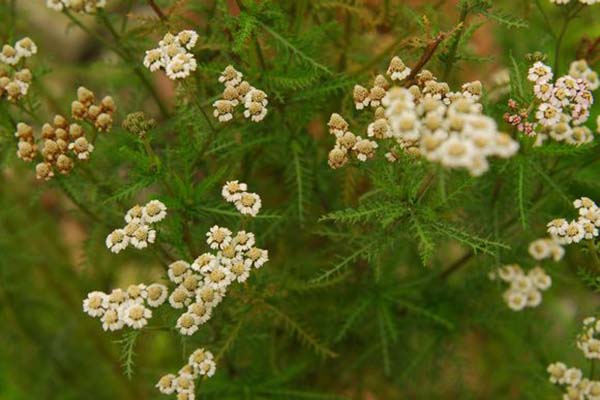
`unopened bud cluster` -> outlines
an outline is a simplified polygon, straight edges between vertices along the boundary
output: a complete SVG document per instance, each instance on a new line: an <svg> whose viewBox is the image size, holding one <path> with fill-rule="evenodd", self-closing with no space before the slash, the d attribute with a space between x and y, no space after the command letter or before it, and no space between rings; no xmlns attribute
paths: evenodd
<svg viewBox="0 0 600 400"><path fill-rule="evenodd" d="M78 13L96 13L98 9L105 8L106 4L106 0L47 0L46 3L48 8L52 9L56 11L61 11L66 10Z"/></svg>
<svg viewBox="0 0 600 400"><path fill-rule="evenodd" d="M15 102L27 94L32 80L32 75L30 70L23 67L23 61L28 58L37 53L37 46L30 38L25 37L15 43L14 46L7 44L3 45L0 54L0 99L4 97L11 102Z"/></svg>
<svg viewBox="0 0 600 400"><path fill-rule="evenodd" d="M163 39L159 41L159 47L147 51L143 62L144 66L154 72L160 69L164 70L168 78L172 80L182 79L188 77L197 67L196 59L191 51L196 45L198 38L198 34L192 30L184 30L175 35L168 33L164 35Z"/></svg>
<svg viewBox="0 0 600 400"><path fill-rule="evenodd" d="M422 70L412 80L409 88L391 87L383 75L376 76L373 87L369 90L359 85L355 86L353 95L356 109L361 110L368 106L374 109L374 121L367 126L367 139L353 134L349 129L349 124L338 114L333 114L328 124L330 132L336 136L336 144L329 154L329 165L333 168L339 168L349 161L349 154L353 154L360 162L374 157L376 148L384 146L388 149L385 157L391 162L396 161L402 153L424 157L428 160L442 164L445 168L466 168L474 177L483 174L489 167L487 158L493 156L504 158L512 157L519 148L518 143L505 133L498 132L497 125L493 119L482 114L482 106L479 102L483 87L479 81L465 83L459 92L451 92L447 83L438 81L430 71ZM403 78L410 75L398 58L394 57L387 72L390 77Z"/></svg>
<svg viewBox="0 0 600 400"><path fill-rule="evenodd" d="M224 69L219 78L219 80L225 87L220 99L213 103L213 115L221 122L226 122L232 120L234 116L234 112L238 105L243 104L244 108L243 116L254 122L260 122L266 117L267 113L268 96L265 92L252 86L247 81L243 80L243 74L235 69L233 66L229 65Z"/></svg>
<svg viewBox="0 0 600 400"><path fill-rule="evenodd" d="M99 103L95 103L95 93L84 87L79 87L77 90L77 100L73 101L71 105L71 116L76 120L84 120L90 122L99 131L108 131L112 128L113 120L113 115L116 111L116 106L112 96L106 96L101 99Z"/></svg>
<svg viewBox="0 0 600 400"><path fill-rule="evenodd" d="M216 363L213 354L209 351L202 348L197 348L190 356L187 363L179 370L177 375L172 374L168 374L161 377L156 385L157 389L164 394L176 394L176 400L195 400L195 380L202 376L209 377L213 376L216 370Z"/></svg>
<svg viewBox="0 0 600 400"><path fill-rule="evenodd" d="M126 248L130 245L138 249L143 249L156 240L156 230L152 228L154 224L163 220L167 214L167 208L163 203L157 200L151 200L145 206L136 205L127 211L124 217L126 224L123 228L116 229L107 236L105 241L106 247L114 253L118 253Z"/></svg>
<svg viewBox="0 0 600 400"><path fill-rule="evenodd" d="M141 138L145 137L148 131L152 129L156 126L156 122L153 118L146 119L145 115L142 111L128 114L125 118L122 123L122 127L129 132Z"/></svg>
<svg viewBox="0 0 600 400"><path fill-rule="evenodd" d="M165 302L168 294L168 290L166 286L155 283L149 285L141 284L136 284L128 286L125 290L119 288L112 290L109 294L99 291L94 291L89 293L83 303L83 311L92 317L99 318L102 323L103 330L108 331L122 330L125 326L134 329L141 329L147 325L152 316L152 310L149 308L157 308Z"/></svg>

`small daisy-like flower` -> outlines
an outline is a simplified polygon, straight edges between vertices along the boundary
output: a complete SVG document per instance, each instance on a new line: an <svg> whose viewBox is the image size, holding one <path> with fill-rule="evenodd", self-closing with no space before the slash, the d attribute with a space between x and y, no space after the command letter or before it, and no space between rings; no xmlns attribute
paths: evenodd
<svg viewBox="0 0 600 400"><path fill-rule="evenodd" d="M528 292L533 286L533 284L529 276L523 275L519 275L514 278L511 283L511 289L517 291L524 292Z"/></svg>
<svg viewBox="0 0 600 400"><path fill-rule="evenodd" d="M147 325L148 321L152 316L152 311L141 304L131 303L132 304L123 305L121 308L122 318L125 324L130 327L134 329L140 329Z"/></svg>
<svg viewBox="0 0 600 400"><path fill-rule="evenodd" d="M527 307L536 307L540 305L542 301L542 295L540 291L537 289L533 288L525 292L525 293L527 300Z"/></svg>
<svg viewBox="0 0 600 400"><path fill-rule="evenodd" d="M168 295L168 290L166 286L158 283L150 284L146 289L147 294L146 299L147 304L151 307L158 307L162 305L165 301Z"/></svg>
<svg viewBox="0 0 600 400"><path fill-rule="evenodd" d="M47 162L42 162L37 164L35 168L36 176L37 179L42 179L47 180L51 179L54 175L54 173L52 168L52 164L51 164Z"/></svg>
<svg viewBox="0 0 600 400"><path fill-rule="evenodd" d="M136 205L129 209L125 215L125 221L130 224L133 220L137 222L141 221L143 214L143 209L140 205Z"/></svg>
<svg viewBox="0 0 600 400"><path fill-rule="evenodd" d="M194 314L198 320L198 324L202 324L208 321L211 317L212 312L212 308L205 304L201 301L197 301L192 303L188 306L188 312Z"/></svg>
<svg viewBox="0 0 600 400"><path fill-rule="evenodd" d="M183 376L190 377L188 378L194 379L198 377L198 375L192 365L186 364L178 371L178 375Z"/></svg>
<svg viewBox="0 0 600 400"><path fill-rule="evenodd" d="M180 79L184 78L190 75L190 73L196 70L197 66L196 60L192 54L188 53L179 53L169 61L169 62L166 66L165 70L168 77L173 80Z"/></svg>
<svg viewBox="0 0 600 400"><path fill-rule="evenodd" d="M238 181L237 179L232 181L227 181L223 187L221 193L223 198L228 202L233 202L237 200L241 195L241 193L247 191L247 185Z"/></svg>
<svg viewBox="0 0 600 400"><path fill-rule="evenodd" d="M392 80L397 81L401 81L405 79L411 73L411 69L407 67L399 57L395 56L392 59L387 70L387 74Z"/></svg>
<svg viewBox="0 0 600 400"><path fill-rule="evenodd" d="M539 83L543 82L547 82L551 80L553 76L552 69L548 66L539 61L538 61L529 69L527 79L533 82Z"/></svg>
<svg viewBox="0 0 600 400"><path fill-rule="evenodd" d="M215 264L210 270L205 273L204 285L212 288L216 290L221 289L227 288L234 278L232 272L227 268L219 264Z"/></svg>
<svg viewBox="0 0 600 400"><path fill-rule="evenodd" d="M238 199L234 203L237 209L241 214L245 215L249 215L255 217L258 213L262 205L261 199L259 195L255 193L243 192Z"/></svg>
<svg viewBox="0 0 600 400"><path fill-rule="evenodd" d="M561 219L555 219L551 221L547 224L547 230L550 235L555 238L559 238L564 236L566 233L568 226L569 228L569 224L565 219L559 218Z"/></svg>
<svg viewBox="0 0 600 400"><path fill-rule="evenodd" d="M162 220L166 217L167 212L167 208L163 203L158 200L152 200L145 205L142 210L143 220L147 223L154 223L158 222Z"/></svg>
<svg viewBox="0 0 600 400"><path fill-rule="evenodd" d="M174 382L175 390L179 393L193 393L195 389L194 380L186 374L182 374L184 375L179 375L175 378Z"/></svg>
<svg viewBox="0 0 600 400"><path fill-rule="evenodd" d="M505 282L512 282L516 277L524 275L522 270L521 267L515 264L506 265L498 269L498 274L499 278Z"/></svg>
<svg viewBox="0 0 600 400"><path fill-rule="evenodd" d="M172 307L176 309L180 309L190 304L193 296L194 295L182 286L178 286L175 290L172 291L169 297L169 302Z"/></svg>
<svg viewBox="0 0 600 400"><path fill-rule="evenodd" d="M198 374L203 375L208 377L212 377L216 371L216 365L215 361L211 358L212 359L207 359L200 363L199 367L198 368Z"/></svg>
<svg viewBox="0 0 600 400"><path fill-rule="evenodd" d="M196 302L201 302L205 305L210 308L214 308L221 302L225 295L225 288L216 289L207 285L203 285L196 293Z"/></svg>
<svg viewBox="0 0 600 400"><path fill-rule="evenodd" d="M580 215L585 215L583 214L591 210L595 210L598 209L598 208L595 202L591 199L587 197L582 197L573 201L573 206L577 209L579 210Z"/></svg>
<svg viewBox="0 0 600 400"><path fill-rule="evenodd" d="M587 396L587 400L600 400L600 382L598 381L592 381L587 384L583 390L586 396ZM585 379L584 379L579 383L580 387L583 383L584 384Z"/></svg>
<svg viewBox="0 0 600 400"><path fill-rule="evenodd" d="M527 294L520 291L512 290L508 290L504 295L505 300L510 309L514 311L520 311L524 309L527 305Z"/></svg>
<svg viewBox="0 0 600 400"><path fill-rule="evenodd" d="M538 108L535 115L536 119L544 126L551 126L559 122L561 114L560 109L549 103L542 103Z"/></svg>
<svg viewBox="0 0 600 400"><path fill-rule="evenodd" d="M341 168L343 166L348 163L349 159L347 153L348 155L348 150L345 148L337 145L328 153L328 165L333 169Z"/></svg>
<svg viewBox="0 0 600 400"><path fill-rule="evenodd" d="M15 49L20 56L24 58L28 58L37 53L37 46L29 37L25 37L15 43Z"/></svg>
<svg viewBox="0 0 600 400"><path fill-rule="evenodd" d="M145 56L143 61L143 65L151 71L153 72L158 70L164 66L163 61L163 57L162 53L160 49L152 49L146 51Z"/></svg>
<svg viewBox="0 0 600 400"><path fill-rule="evenodd" d="M221 227L214 225L210 230L210 231L206 233L207 239L207 244L213 249L222 249L230 244L232 238L231 234L233 233L229 229Z"/></svg>
<svg viewBox="0 0 600 400"><path fill-rule="evenodd" d="M268 97L266 93L264 91L254 88L253 88L245 95L244 102L247 106L251 103L253 102L261 104L264 107L266 107L268 103L267 97Z"/></svg>
<svg viewBox="0 0 600 400"><path fill-rule="evenodd" d="M252 101L245 104L244 117L249 118L254 122L259 122L263 120L266 116L268 111L264 105L259 102Z"/></svg>
<svg viewBox="0 0 600 400"><path fill-rule="evenodd" d="M253 233L244 231L238 231L233 238L232 243L235 247L236 252L248 250L255 244L255 236Z"/></svg>
<svg viewBox="0 0 600 400"><path fill-rule="evenodd" d="M528 251L531 256L536 260L542 260L551 257L551 242L547 239L537 239L529 244Z"/></svg>
<svg viewBox="0 0 600 400"><path fill-rule="evenodd" d="M155 385L161 393L166 394L170 394L174 393L176 389L175 385L175 381L176 377L174 374L168 374L163 376L162 376L156 385Z"/></svg>
<svg viewBox="0 0 600 400"><path fill-rule="evenodd" d="M124 320L120 319L119 314L117 309L112 308L107 310L101 318L102 325L103 331L114 331L122 329L124 325Z"/></svg>
<svg viewBox="0 0 600 400"><path fill-rule="evenodd" d="M199 36L195 31L191 30L185 30L178 33L175 40L183 47L185 47L188 51L195 47L197 41Z"/></svg>
<svg viewBox="0 0 600 400"><path fill-rule="evenodd" d="M219 122L225 122L229 121L233 119L233 112L235 108L235 102L228 100L218 100L213 103L214 110L213 111L213 116L219 120Z"/></svg>
<svg viewBox="0 0 600 400"><path fill-rule="evenodd" d="M83 302L83 311L92 317L99 317L103 315L108 307L108 297L105 293L98 291L95 291L88 293L87 298Z"/></svg>
<svg viewBox="0 0 600 400"><path fill-rule="evenodd" d="M377 142L366 139L362 139L361 137L357 137L356 142L352 148L352 149L356 155L357 159L364 162L368 159L372 158L375 154L375 152L378 147Z"/></svg>
<svg viewBox="0 0 600 400"><path fill-rule="evenodd" d="M251 269L252 265L252 260L248 259L239 258L235 258L229 265L230 270L234 276L234 278L237 282L242 283L246 281L250 274Z"/></svg>
<svg viewBox="0 0 600 400"><path fill-rule="evenodd" d="M593 338L588 338L588 339L578 344L578 346L582 351L585 357L589 359L600 359L600 340Z"/></svg>
<svg viewBox="0 0 600 400"><path fill-rule="evenodd" d="M543 291L549 289L552 283L551 277L540 267L536 267L528 272L528 276L534 286L538 289Z"/></svg>
<svg viewBox="0 0 600 400"><path fill-rule="evenodd" d="M353 98L355 103L355 107L357 110L361 110L370 105L369 90L364 87L360 85L355 85L353 91Z"/></svg>
<svg viewBox="0 0 600 400"><path fill-rule="evenodd" d="M178 284L182 282L187 274L189 274L190 270L190 264L182 260L172 262L168 267L168 271L167 272L169 279L173 282Z"/></svg>
<svg viewBox="0 0 600 400"><path fill-rule="evenodd" d="M109 307L113 308L117 308L124 304L128 299L128 297L127 293L123 290L119 288L117 288L112 290L110 294L108 296L108 301Z"/></svg>
<svg viewBox="0 0 600 400"><path fill-rule="evenodd" d="M190 267L195 271L203 273L210 270L214 264L218 262L216 258L213 254L209 253L204 253L196 258Z"/></svg>
<svg viewBox="0 0 600 400"><path fill-rule="evenodd" d="M94 146L90 143L88 141L84 136L78 138L73 142L68 145L68 149L74 152L80 160L87 160L94 149Z"/></svg>
<svg viewBox="0 0 600 400"><path fill-rule="evenodd" d="M330 117L328 124L329 132L337 137L348 131L349 125L341 115L336 113L332 113Z"/></svg>
<svg viewBox="0 0 600 400"><path fill-rule="evenodd" d="M177 320L176 327L182 335L186 335L190 336L194 334L198 329L199 321L195 314L187 312L181 315Z"/></svg>
<svg viewBox="0 0 600 400"><path fill-rule="evenodd" d="M391 128L386 118L380 118L368 125L367 133L368 137L373 137L377 139L385 139L391 137Z"/></svg>
<svg viewBox="0 0 600 400"><path fill-rule="evenodd" d="M269 260L268 255L268 251L266 250L255 247L251 247L244 255L251 260L255 268L260 268L265 263Z"/></svg>
<svg viewBox="0 0 600 400"><path fill-rule="evenodd" d="M129 245L130 238L123 229L116 229L108 235L105 241L106 247L114 253L118 253L124 249Z"/></svg>
<svg viewBox="0 0 600 400"><path fill-rule="evenodd" d="M374 108L379 107L382 103L382 99L385 97L386 93L386 89L380 86L374 86L369 92L370 106Z"/></svg>
<svg viewBox="0 0 600 400"><path fill-rule="evenodd" d="M551 363L547 368L547 371L550 375L549 379L551 383L556 384L565 384L565 373L567 369L566 365L561 362Z"/></svg>
<svg viewBox="0 0 600 400"><path fill-rule="evenodd" d="M133 234L130 239L131 244L138 249L142 249L146 248L149 244L154 243L156 236L156 231L149 226L141 224L138 228Z"/></svg>
<svg viewBox="0 0 600 400"><path fill-rule="evenodd" d="M559 241L566 244L577 243L584 239L585 233L584 227L577 221L571 221L568 225L566 229L565 236Z"/></svg>
<svg viewBox="0 0 600 400"><path fill-rule="evenodd" d="M565 371L564 376L564 382L569 385L576 386L581 380L583 375L581 370L576 368L570 368Z"/></svg>
<svg viewBox="0 0 600 400"><path fill-rule="evenodd" d="M129 299L137 303L143 303L147 296L147 290L146 285L142 284L132 284L134 285L129 285L126 290Z"/></svg>
<svg viewBox="0 0 600 400"><path fill-rule="evenodd" d="M583 217L580 217L577 222L583 228L584 234L584 239L590 240L598 236L599 232L597 228L593 222Z"/></svg>
<svg viewBox="0 0 600 400"><path fill-rule="evenodd" d="M228 65L221 74L218 81L228 86L237 86L242 80L243 74L235 69L232 65Z"/></svg>
<svg viewBox="0 0 600 400"><path fill-rule="evenodd" d="M198 288L200 285L201 280L201 276L200 275L192 274L188 274L184 279L181 285L183 287L191 293L195 292Z"/></svg>
<svg viewBox="0 0 600 400"><path fill-rule="evenodd" d="M198 348L189 356L188 360L188 364L195 368L199 368L201 363L207 360L212 360L214 359L213 354L209 351L208 351L203 348Z"/></svg>
<svg viewBox="0 0 600 400"><path fill-rule="evenodd" d="M62 11L64 7L62 0L47 0L46 3L47 7L56 11Z"/></svg>
<svg viewBox="0 0 600 400"><path fill-rule="evenodd" d="M20 62L21 57L20 53L12 46L5 44L2 49L0 53L0 62L9 65L15 65Z"/></svg>

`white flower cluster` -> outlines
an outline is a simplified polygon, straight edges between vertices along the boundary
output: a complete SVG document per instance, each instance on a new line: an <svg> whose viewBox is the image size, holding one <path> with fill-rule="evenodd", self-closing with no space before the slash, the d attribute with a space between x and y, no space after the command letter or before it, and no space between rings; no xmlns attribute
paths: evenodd
<svg viewBox="0 0 600 400"><path fill-rule="evenodd" d="M140 329L147 325L149 320L152 316L152 312L149 307L156 308L164 303L168 294L168 290L166 286L154 283L149 285L141 284L130 285L126 290L118 288L113 290L109 294L99 291L95 291L88 293L87 297L83 302L83 311L90 316L101 320L103 330L108 331L112 331L119 330L127 326L133 329Z"/></svg>
<svg viewBox="0 0 600 400"><path fill-rule="evenodd" d="M241 283L246 281L250 274L252 267L259 268L268 261L268 251L255 247L255 236L252 232L240 231L233 235L229 229L215 225L207 233L207 243L211 249L216 250L216 254L207 252L197 257L191 265L187 262L182 260L176 261L170 264L168 270L168 278L177 285L169 297L169 302L174 309L181 309L187 307L185 312L177 320L176 327L182 335L192 335L206 322L211 318L213 310L223 299L230 284L236 281Z"/></svg>
<svg viewBox="0 0 600 400"><path fill-rule="evenodd" d="M167 208L163 203L157 200L152 200L144 206L136 205L126 212L125 219L126 225L122 228L116 229L108 235L105 242L108 249L115 253L119 252L131 245L138 249L145 249L150 243L154 243L156 236L156 232L151 225L165 219L167 212Z"/></svg>
<svg viewBox="0 0 600 400"><path fill-rule="evenodd" d="M241 183L237 180L232 181L227 181L223 187L221 192L223 197L226 201L234 204L239 212L244 215L256 216L260 210L262 203L260 196L256 193L248 192L246 183Z"/></svg>
<svg viewBox="0 0 600 400"><path fill-rule="evenodd" d="M369 90L359 85L355 86L353 95L356 108L361 110L368 106L375 108L374 121L369 124L367 130L368 139L357 136L350 132L348 123L338 114L333 114L328 124L330 133L336 136L336 144L329 154L328 164L333 168L343 167L349 160L348 154L354 154L359 161L365 161L374 156L377 148L382 146L377 141L390 140L385 144L389 150L385 157L391 162L396 161L402 152L424 157L430 161L439 163L448 168L466 168L472 175L479 176L489 169L487 158L493 156L505 158L513 156L518 150L519 144L506 134L498 132L496 123L493 119L482 114L482 106L479 102L482 91L481 83L477 81L464 84L459 92L451 92L447 83L438 81L431 72L424 70L414 76L414 84L408 88L396 87L390 89L386 78L382 75L376 76L373 87ZM399 58L395 57L388 68L388 74L393 78L404 78L410 75Z"/></svg>
<svg viewBox="0 0 600 400"><path fill-rule="evenodd" d="M569 72L569 76L570 76L576 79L582 79L587 82L588 88L592 91L597 90L600 86L600 79L597 72L593 71L589 66L585 59L573 61L570 65Z"/></svg>
<svg viewBox="0 0 600 400"><path fill-rule="evenodd" d="M266 106L268 105L267 95L264 91L255 88L248 82L242 79L244 75L229 64L221 74L218 81L224 84L224 90L220 99L213 103L214 110L213 115L221 122L226 122L232 120L235 109L239 104L243 104L245 109L243 113L244 117L249 119L254 122L261 122L266 116L268 111Z"/></svg>
<svg viewBox="0 0 600 400"><path fill-rule="evenodd" d="M579 0L579 3L587 5L593 5L599 3L600 3L600 0ZM562 5L570 3L571 0L550 0L551 3L555 4Z"/></svg>
<svg viewBox="0 0 600 400"><path fill-rule="evenodd" d="M569 144L578 145L591 142L594 138L590 129L582 125L589 119L591 106L594 100L590 88L598 86L598 78L593 82L587 80L592 78L592 74L583 75L587 72L577 72L579 78L569 75L565 75L552 82L554 73L550 67L538 61L528 71L528 80L534 83L534 93L538 101L540 102L535 113L535 121L532 128L539 126L540 130L536 139L536 145L540 145L549 137L557 141L564 141ZM581 68L581 64L577 64L570 69L577 71Z"/></svg>
<svg viewBox="0 0 600 400"><path fill-rule="evenodd" d="M104 8L106 5L106 0L47 0L46 3L48 8L58 11L69 10L74 12L83 13L94 13L100 8Z"/></svg>
<svg viewBox="0 0 600 400"><path fill-rule="evenodd" d="M156 386L161 393L166 394L177 394L177 400L195 400L195 380L201 376L210 377L214 375L216 369L216 365L213 354L209 351L200 347L191 354L186 365L180 369L177 375L172 374L168 374L161 377Z"/></svg>
<svg viewBox="0 0 600 400"><path fill-rule="evenodd" d="M0 55L0 63L12 68L6 69L0 67L0 98L5 96L10 102L15 102L27 94L32 80L32 75L29 69L25 68L17 69L13 68L23 60L28 58L37 53L37 46L30 38L26 37L16 42L14 46L7 44L3 45Z"/></svg>
<svg viewBox="0 0 600 400"><path fill-rule="evenodd" d="M143 65L154 72L160 69L164 69L168 77L173 80L186 78L192 72L196 70L197 64L195 57L190 51L194 48L198 39L198 34L192 30L184 30L175 35L170 33L166 33L161 41L159 41L159 47L146 51Z"/></svg>
<svg viewBox="0 0 600 400"><path fill-rule="evenodd" d="M580 213L578 219L569 221L563 218L555 219L551 221L547 224L548 232L557 243L564 244L578 243L583 240L591 240L598 236L598 227L600 227L600 208L590 199L585 196L572 202L576 210Z"/></svg>
<svg viewBox="0 0 600 400"><path fill-rule="evenodd" d="M550 288L552 281L550 276L539 266L532 269L525 274L522 268L519 265L513 264L511 265L506 265L491 273L489 277L493 280L498 278L504 282L510 285L503 295L504 300L510 309L514 311L520 311L527 307L536 307L542 303L542 292Z"/></svg>
<svg viewBox="0 0 600 400"><path fill-rule="evenodd" d="M556 385L564 386L565 394L563 399L600 400L600 381L591 380L584 377L582 372L579 368L568 367L562 362L556 362L549 365L547 369L550 382ZM583 322L582 332L577 336L577 346L582 352L587 359L593 360L600 359L600 320L594 317L588 317Z"/></svg>

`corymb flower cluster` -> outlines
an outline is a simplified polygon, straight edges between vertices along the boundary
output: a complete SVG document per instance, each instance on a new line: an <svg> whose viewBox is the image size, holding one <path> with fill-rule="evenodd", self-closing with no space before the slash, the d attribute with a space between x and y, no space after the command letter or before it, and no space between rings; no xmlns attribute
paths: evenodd
<svg viewBox="0 0 600 400"><path fill-rule="evenodd" d="M186 365L179 370L177 375L172 374L168 374L161 377L156 385L159 391L164 394L177 394L177 400L194 400L195 396L195 379L203 376L210 377L214 375L216 369L216 365L213 354L209 351L202 348L198 348L190 356Z"/></svg>
<svg viewBox="0 0 600 400"><path fill-rule="evenodd" d="M98 9L106 7L106 0L47 0L46 3L48 8L58 11L66 10L71 11L78 13L95 13Z"/></svg>
<svg viewBox="0 0 600 400"><path fill-rule="evenodd" d="M268 251L255 247L255 236L252 232L238 231L234 236L229 229L215 225L207 233L207 245L217 253L206 252L197 257L191 265L187 262L182 260L171 263L168 269L168 278L177 285L169 297L169 304L176 309L187 309L177 320L176 327L182 335L192 335L198 330L200 326L209 320L215 307L223 300L229 286L234 282L244 283L248 278L253 267L257 269L268 261Z"/></svg>
<svg viewBox="0 0 600 400"><path fill-rule="evenodd" d="M22 61L37 53L37 46L30 38L26 37L18 41L12 46L8 44L3 45L0 55L0 99L5 96L10 102L15 102L27 94L32 80L32 75L30 70L24 67Z"/></svg>
<svg viewBox="0 0 600 400"><path fill-rule="evenodd" d="M159 47L147 51L143 62L144 66L154 72L160 69L164 69L168 78L172 80L187 78L197 67L196 59L191 51L195 46L198 39L198 34L192 30L184 30L175 35L168 33L164 35L163 39L159 41Z"/></svg>
<svg viewBox="0 0 600 400"><path fill-rule="evenodd" d="M551 364L547 368L550 382L556 385L562 386L565 392L563 399L600 400L600 381L587 379L579 368L569 367L562 362L556 362ZM577 346L582 352L586 359L593 360L600 359L600 320L594 317L588 317L583 322L582 330L577 337Z"/></svg>
<svg viewBox="0 0 600 400"><path fill-rule="evenodd" d="M549 137L556 141L574 145L590 143L594 138L592 131L587 127L582 125L589 119L590 109L594 100L591 91L597 89L600 84L597 74L590 69L584 59L572 63L568 74L561 77L552 82L554 74L551 68L540 61L537 62L529 69L527 79L533 83L533 91L536 99L532 105L522 107L515 101L511 99L508 103L510 111L504 115L504 120L525 134L536 137L536 146L542 145ZM533 113L533 107L537 107Z"/></svg>
<svg viewBox="0 0 600 400"><path fill-rule="evenodd" d="M226 122L233 119L235 108L242 103L244 107L244 117L254 122L261 122L266 116L268 111L266 106L268 105L267 94L263 91L252 86L247 81L243 80L243 74L235 69L233 66L229 65L224 69L218 80L224 85L224 90L220 99L213 103L214 110L213 115L221 122Z"/></svg>
<svg viewBox="0 0 600 400"><path fill-rule="evenodd" d="M587 5L593 5L599 3L600 3L600 0L577 0L579 1L579 3ZM571 0L550 0L550 2L555 4L562 5L567 4L571 2Z"/></svg>
<svg viewBox="0 0 600 400"><path fill-rule="evenodd" d="M557 243L566 244L578 243L583 240L592 240L598 236L598 227L600 227L600 210L594 201L586 197L583 197L572 202L574 206L578 211L579 215L577 219L569 221L563 218L554 219L547 224L548 232Z"/></svg>
<svg viewBox="0 0 600 400"><path fill-rule="evenodd" d="M99 291L94 291L89 293L83 303L83 311L90 316L101 320L103 330L108 331L114 331L129 327L133 329L140 329L147 325L149 320L152 316L152 312L149 307L154 308L158 307L164 303L168 294L168 290L166 286L154 283L149 285L141 284L136 284L128 286L126 290L118 288L113 290L109 294Z"/></svg>
<svg viewBox="0 0 600 400"><path fill-rule="evenodd" d="M125 219L126 225L122 228L116 229L108 235L105 241L106 246L114 253L118 253L126 248L130 245L138 249L143 249L156 240L156 231L152 228L153 224L161 221L166 217L167 209L163 203L157 200L151 200L144 206L136 205L126 212Z"/></svg>
<svg viewBox="0 0 600 400"><path fill-rule="evenodd" d="M60 115L55 115L52 124L46 122L41 129L40 137L36 139L33 128L25 123L18 123L15 135L18 139L17 156L26 162L39 161L35 168L37 179L50 180L54 175L55 170L62 174L67 174L73 169L75 160L82 161L87 161L94 149L92 141L87 138L84 128L76 123L71 123L64 117ZM84 119L94 124L97 131L107 131L111 129L113 120L112 116L116 109L113 99L109 96L104 97L99 105L94 105L94 93L85 88L81 87L77 91L79 100L72 103L80 106L79 113L73 108L72 117L77 120Z"/></svg>
<svg viewBox="0 0 600 400"><path fill-rule="evenodd" d="M226 201L234 204L239 212L244 215L256 216L260 210L262 204L260 196L256 193L248 192L246 183L241 183L237 180L226 182L222 189L222 196Z"/></svg>
<svg viewBox="0 0 600 400"><path fill-rule="evenodd" d="M368 125L367 136L371 139L364 139L351 133L347 122L338 114L333 114L328 124L330 133L336 136L336 144L329 154L329 165L333 168L339 168L349 161L348 154L354 154L357 160L364 161L374 156L377 148L384 145L387 150L386 157L390 162L396 162L402 153L425 157L427 160L439 163L448 168L465 168L474 176L481 175L489 169L487 158L493 156L504 158L512 157L518 150L519 144L507 134L498 132L496 123L493 119L482 114L482 106L479 102L482 90L481 83L477 81L464 84L459 92L451 92L447 83L438 81L432 73L427 70L423 70L414 77L414 83L408 89L401 87L390 88L386 78L381 74L375 78L374 87L370 90L358 85L354 89L354 101L357 109L361 110L368 106L374 107L374 121ZM404 78L410 74L396 56L390 64L387 74L397 78Z"/></svg>
<svg viewBox="0 0 600 400"><path fill-rule="evenodd" d="M503 297L509 308L515 311L520 311L528 307L534 308L540 305L542 301L542 292L550 288L552 281L550 276L539 266L532 269L525 273L519 265L514 264L510 265L506 265L491 273L489 277L493 280L497 278L506 283L509 284L509 288L504 292Z"/></svg>

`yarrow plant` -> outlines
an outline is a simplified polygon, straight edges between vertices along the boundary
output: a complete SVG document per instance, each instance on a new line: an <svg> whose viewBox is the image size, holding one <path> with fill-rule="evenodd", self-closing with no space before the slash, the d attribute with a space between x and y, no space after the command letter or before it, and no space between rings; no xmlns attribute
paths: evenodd
<svg viewBox="0 0 600 400"><path fill-rule="evenodd" d="M118 399L173 398L177 400L302 399L600 399L600 334L596 296L600 289L600 197L599 106L594 96L600 88L600 28L596 0L317 1L249 0L40 0L0 2L0 310L0 361L0 399ZM551 383L540 380L547 368Z"/></svg>

